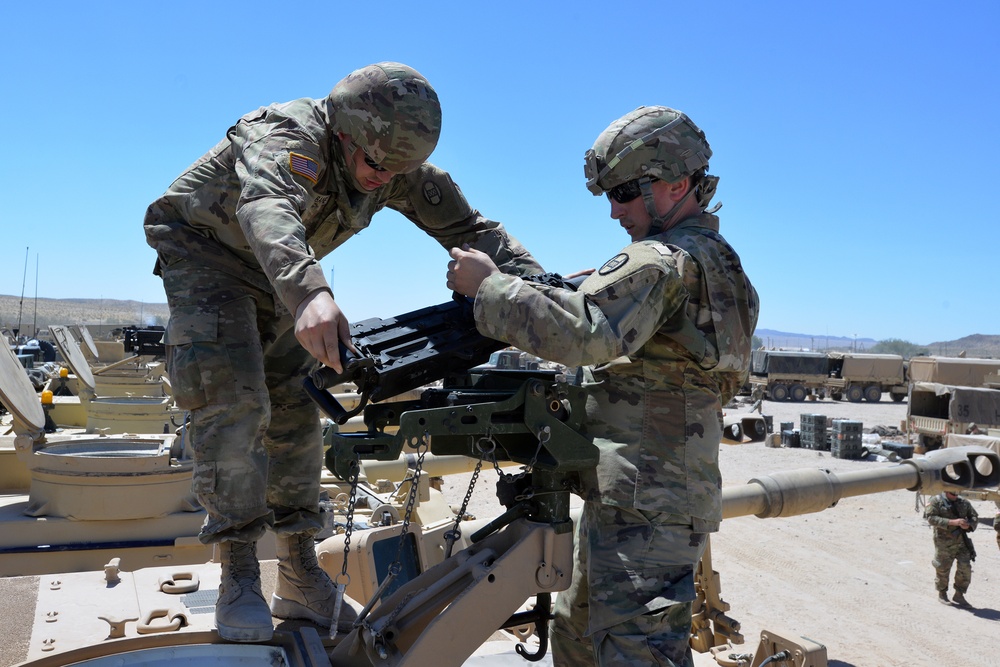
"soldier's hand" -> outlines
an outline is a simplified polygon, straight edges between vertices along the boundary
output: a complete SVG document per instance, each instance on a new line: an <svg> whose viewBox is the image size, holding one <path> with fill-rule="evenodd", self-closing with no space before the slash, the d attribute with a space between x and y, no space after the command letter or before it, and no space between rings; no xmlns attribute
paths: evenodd
<svg viewBox="0 0 1000 667"><path fill-rule="evenodd" d="M595 268L589 268L582 270L578 271L569 274L565 276L565 280L569 281L579 277L585 276L589 276L595 272Z"/></svg>
<svg viewBox="0 0 1000 667"><path fill-rule="evenodd" d="M330 293L323 289L308 296L299 306L295 315L295 336L304 349L319 361L340 373L344 372L339 352L339 342L343 342L353 352L357 353L350 338L349 323Z"/></svg>
<svg viewBox="0 0 1000 667"><path fill-rule="evenodd" d="M488 255L465 244L461 249L455 247L449 252L453 259L448 264L448 271L446 275L446 284L449 289L468 297L475 297L482 282L489 276L501 272Z"/></svg>
<svg viewBox="0 0 1000 667"><path fill-rule="evenodd" d="M968 530L970 526L967 520L963 518L958 518L949 520L949 526L958 526L964 530Z"/></svg>

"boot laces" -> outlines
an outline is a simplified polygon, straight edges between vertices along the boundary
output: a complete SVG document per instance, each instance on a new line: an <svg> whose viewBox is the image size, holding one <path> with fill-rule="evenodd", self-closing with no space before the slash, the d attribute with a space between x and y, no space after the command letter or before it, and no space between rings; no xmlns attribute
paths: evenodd
<svg viewBox="0 0 1000 667"><path fill-rule="evenodd" d="M229 570L230 577L243 589L255 589L260 578L258 561L256 555L256 543L250 543L232 542L230 547Z"/></svg>
<svg viewBox="0 0 1000 667"><path fill-rule="evenodd" d="M298 544L298 550L301 560L302 567L309 573L313 573L319 566L313 538L312 536L296 535L296 539Z"/></svg>

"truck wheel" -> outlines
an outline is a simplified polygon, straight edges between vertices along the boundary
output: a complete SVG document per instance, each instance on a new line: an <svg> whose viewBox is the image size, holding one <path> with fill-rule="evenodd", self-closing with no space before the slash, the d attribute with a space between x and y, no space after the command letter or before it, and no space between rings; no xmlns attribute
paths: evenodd
<svg viewBox="0 0 1000 667"><path fill-rule="evenodd" d="M890 395L893 402L897 403L901 402L906 398L906 394L892 393Z"/></svg>
<svg viewBox="0 0 1000 667"><path fill-rule="evenodd" d="M836 391L831 391L830 398L834 401L840 401L844 398L842 392Z"/></svg>
<svg viewBox="0 0 1000 667"><path fill-rule="evenodd" d="M851 385L846 390L845 394L848 401L855 403L861 402L864 396L864 392L861 386L855 385Z"/></svg>
<svg viewBox="0 0 1000 667"><path fill-rule="evenodd" d="M802 385L796 384L791 387L790 392L790 400L794 402L800 402L804 401L807 395L807 391Z"/></svg>
<svg viewBox="0 0 1000 667"><path fill-rule="evenodd" d="M789 390L787 386L782 384L778 384L771 387L770 392L771 398L776 401L786 401L789 397Z"/></svg>
<svg viewBox="0 0 1000 667"><path fill-rule="evenodd" d="M864 389L864 396L867 401L875 403L880 401L882 393L880 387L876 385L870 385Z"/></svg>

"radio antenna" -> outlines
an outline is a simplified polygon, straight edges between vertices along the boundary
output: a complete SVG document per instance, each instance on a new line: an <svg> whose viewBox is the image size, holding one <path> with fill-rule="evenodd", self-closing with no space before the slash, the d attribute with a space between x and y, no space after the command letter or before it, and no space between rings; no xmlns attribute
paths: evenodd
<svg viewBox="0 0 1000 667"><path fill-rule="evenodd" d="M18 322L17 327L14 331L15 339L17 339L20 333L23 304L24 292L26 280L26 273L28 257L28 253L30 249L30 246L26 248L26 255L22 285L22 290L19 305Z"/></svg>

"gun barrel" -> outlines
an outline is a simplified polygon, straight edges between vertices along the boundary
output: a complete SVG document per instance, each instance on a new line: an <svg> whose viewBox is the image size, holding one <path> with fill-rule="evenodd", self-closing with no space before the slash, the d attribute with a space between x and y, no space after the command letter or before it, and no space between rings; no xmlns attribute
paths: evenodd
<svg viewBox="0 0 1000 667"><path fill-rule="evenodd" d="M723 518L752 515L762 518L793 516L822 511L835 505L841 498L904 489L930 494L945 490L960 491L964 489L994 487L1000 482L1000 458L995 452L981 447L961 447L940 450L891 466L858 471L836 472L824 469L806 469L782 472L750 480L747 485L722 489Z"/></svg>

